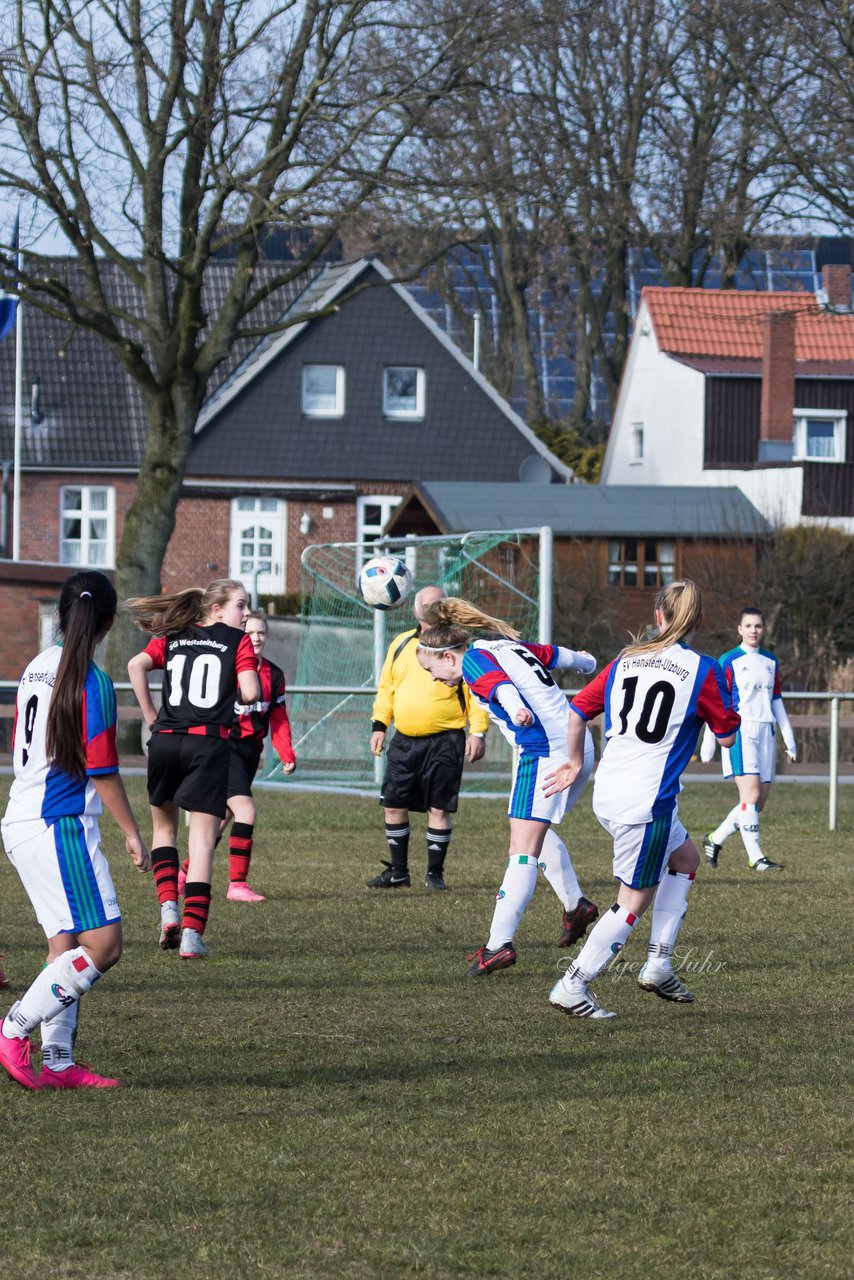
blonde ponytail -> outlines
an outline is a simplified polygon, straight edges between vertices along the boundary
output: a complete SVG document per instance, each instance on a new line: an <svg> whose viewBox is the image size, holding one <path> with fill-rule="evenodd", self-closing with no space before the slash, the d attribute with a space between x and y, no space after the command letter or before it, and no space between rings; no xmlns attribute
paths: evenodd
<svg viewBox="0 0 854 1280"><path fill-rule="evenodd" d="M700 623L703 613L702 597L699 588L691 579L675 580L659 591L655 599L654 610L661 614L662 622L657 634L650 639L644 640L638 635L621 653L620 657L659 652L690 635Z"/></svg>

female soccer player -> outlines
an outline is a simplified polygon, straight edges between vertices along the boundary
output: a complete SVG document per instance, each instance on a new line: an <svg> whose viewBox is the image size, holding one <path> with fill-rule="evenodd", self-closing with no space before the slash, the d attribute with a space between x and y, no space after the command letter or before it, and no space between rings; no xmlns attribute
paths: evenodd
<svg viewBox="0 0 854 1280"><path fill-rule="evenodd" d="M695 998L673 972L672 954L700 857L677 814L681 774L695 750L701 724L707 723L722 746L732 745L739 723L717 662L687 647L703 616L700 589L690 580L679 580L660 590L655 601L656 638L631 644L572 701L570 709L570 761L553 772L546 784L547 795L572 786L582 767L582 750L587 722L604 711L606 742L594 783L593 811L614 840L614 874L619 882L617 901L590 933L580 953L551 992L550 1003L570 1016L600 1018L616 1016L602 1007L587 986L626 944L637 921L654 899L648 958L637 979L641 988L673 1001L690 1002Z"/></svg>
<svg viewBox="0 0 854 1280"><path fill-rule="evenodd" d="M243 584L226 579L173 594L128 600L127 607L141 628L158 634L128 664L130 680L151 733L148 757L148 790L153 822L152 860L161 913L160 945L165 951L178 948L181 959L199 959L207 953L201 939L209 916L214 845L227 807L230 734L236 695L245 703L257 702L260 696L256 657L250 639L241 630L250 610ZM179 924L177 839L179 807L189 811L189 865L183 916ZM155 668L164 670L160 711L155 708L148 686L148 673Z"/></svg>
<svg viewBox="0 0 854 1280"><path fill-rule="evenodd" d="M797 758L796 743L782 697L779 667L776 656L761 647L765 626L764 614L756 605L741 610L738 628L740 644L719 658L732 698L732 705L741 715L741 727L731 748L722 750L723 776L735 779L740 801L718 827L706 836L704 846L707 865L716 869L722 845L736 830L740 831L750 867L758 871L783 870L782 865L763 856L759 833L759 814L764 809L775 774L775 745L776 726L780 727L788 759L794 763ZM715 746L714 737L707 730L701 748L701 759L707 762L713 758Z"/></svg>
<svg viewBox="0 0 854 1280"><path fill-rule="evenodd" d="M126 851L141 872L152 865L120 778L116 745L116 700L112 682L92 661L96 646L114 624L117 600L113 585L99 572L85 571L71 575L62 588L57 612L62 642L43 651L27 667L19 683L13 739L14 779L2 825L2 839L48 939L48 962L21 999L11 1007L0 1028L0 1062L10 1076L25 1088L117 1087L119 1080L100 1076L73 1057L79 1000L118 960L122 951L121 915L107 862L101 850L98 820L104 803L124 834ZM37 1079L30 1061L30 1034L41 1024L43 1070Z"/></svg>
<svg viewBox="0 0 854 1280"><path fill-rule="evenodd" d="M258 672L261 689L261 701L245 706L235 703L235 716L231 731L228 788L228 814L223 829L231 815L234 820L229 839L229 885L226 898L233 901L260 902L265 898L250 887L247 881L257 809L250 789L260 761L264 741L269 730L286 776L294 772L296 763L285 699L285 677L280 668L262 656L268 633L266 614L253 610L248 615L244 630L249 637L258 661ZM178 896L183 896L186 884L187 862L178 876Z"/></svg>
<svg viewBox="0 0 854 1280"><path fill-rule="evenodd" d="M581 937L598 914L598 907L583 896L566 846L551 828L574 804L593 767L593 748L589 733L582 747L582 765L571 788L548 798L543 791L543 777L567 758L568 701L549 673L553 668L592 672L597 664L588 652L520 641L517 631L462 600L451 598L436 601L423 612L427 626L418 643L418 660L435 679L453 687L463 680L514 748L513 779L509 803L510 853L486 944L469 957L469 976L482 976L513 965L518 957L512 939L535 889L539 865L564 907L558 946L568 946ZM497 641L471 640L466 626L494 630L504 637Z"/></svg>

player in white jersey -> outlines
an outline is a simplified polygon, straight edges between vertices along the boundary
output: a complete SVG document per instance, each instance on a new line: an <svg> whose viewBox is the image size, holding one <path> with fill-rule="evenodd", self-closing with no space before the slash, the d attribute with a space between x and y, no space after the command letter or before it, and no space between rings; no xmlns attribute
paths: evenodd
<svg viewBox="0 0 854 1280"><path fill-rule="evenodd" d="M655 604L656 638L633 643L571 702L570 715L570 761L553 772L546 789L551 795L573 785L583 768L583 745L588 721L604 711L606 742L594 783L593 811L614 840L614 874L620 883L616 902L593 929L576 959L550 993L550 1003L571 1016L600 1018L616 1016L600 1006L588 985L627 943L636 922L654 901L648 957L637 979L641 988L673 1001L690 1002L695 998L673 971L672 956L700 856L677 814L680 775L694 752L702 723L707 723L723 746L732 745L739 723L717 662L690 649L687 644L702 619L701 593L692 581L680 580L659 591Z"/></svg>
<svg viewBox="0 0 854 1280"><path fill-rule="evenodd" d="M741 726L732 747L722 749L723 775L736 781L740 801L718 827L706 836L704 846L707 865L716 869L723 842L736 831L740 831L750 867L757 871L782 870L782 865L763 855L760 841L759 815L765 806L775 774L776 729L780 729L788 759L793 763L797 758L796 743L782 697L779 666L775 655L761 647L765 626L764 616L760 608L752 604L741 610L738 627L740 645L724 654L719 660L732 697L732 705L741 715ZM715 739L706 731L701 748L701 759L708 763L714 756Z"/></svg>
<svg viewBox="0 0 854 1280"><path fill-rule="evenodd" d="M116 701L112 681L91 661L96 646L113 625L117 604L114 586L100 573L85 570L66 580L57 607L62 642L39 654L25 670L18 688L13 743L14 780L2 824L2 840L48 939L48 962L36 979L5 1017L0 1028L0 1063L14 1080L29 1089L117 1086L120 1082L97 1074L73 1057L79 1000L120 957L122 949L121 915L107 862L100 848L98 821L104 803L124 834L126 850L139 870L148 871L151 863L119 775L116 748ZM43 1070L37 1079L30 1061L30 1034L41 1025Z"/></svg>
<svg viewBox="0 0 854 1280"><path fill-rule="evenodd" d="M510 852L486 944L469 957L469 976L483 976L516 963L517 954L512 940L535 887L539 867L562 902L563 912L558 946L565 947L578 940L598 914L598 908L582 894L567 848L552 828L575 803L593 767L593 745L588 733L583 765L571 789L560 795L546 795L543 778L568 757L568 701L549 672L553 669L570 669L590 674L596 667L595 659L585 651L521 641L516 631L460 599L434 601L424 612L426 626L418 645L418 661L435 679L453 687L463 680L514 749L513 778L508 810L510 825ZM499 641L471 640L466 626L496 630L505 637Z"/></svg>

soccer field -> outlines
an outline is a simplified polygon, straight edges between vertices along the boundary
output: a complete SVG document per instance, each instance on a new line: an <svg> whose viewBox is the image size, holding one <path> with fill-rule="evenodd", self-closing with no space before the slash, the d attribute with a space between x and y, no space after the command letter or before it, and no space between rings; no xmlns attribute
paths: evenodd
<svg viewBox="0 0 854 1280"><path fill-rule="evenodd" d="M782 874L750 874L738 837L727 842L717 874L701 867L679 943L683 976L698 996L694 1006L674 1006L636 988L649 928L644 920L620 960L594 984L601 1001L620 1015L610 1022L573 1022L548 1006L547 995L567 955L554 948L561 908L542 879L517 936L518 965L482 981L465 978L465 954L483 943L508 846L503 801L468 800L457 815L444 895L423 890L424 819L413 819L411 890L372 892L363 886L385 850L379 806L371 799L262 791L252 880L270 899L258 906L224 902L226 856L219 852L206 962L184 963L157 948L158 914L152 880L133 871L108 818L102 826L125 918L126 955L85 1001L77 1052L97 1069L123 1078L122 1091L32 1094L0 1079L3 1132L0 1274L8 1280L286 1276L290 1280L488 1277L516 1280L838 1277L850 1273L851 1040L849 887L854 869L854 788L841 788L839 833L828 834L826 786L776 786L762 825L765 852L787 865ZM0 943L15 996L29 983L43 955L43 939L15 874L4 858L0 862ZM586 892L604 909L613 902L609 842L591 815L589 790L562 828ZM688 784L679 811L697 840L736 802L734 786ZM144 783L134 778L128 788L143 815Z"/></svg>

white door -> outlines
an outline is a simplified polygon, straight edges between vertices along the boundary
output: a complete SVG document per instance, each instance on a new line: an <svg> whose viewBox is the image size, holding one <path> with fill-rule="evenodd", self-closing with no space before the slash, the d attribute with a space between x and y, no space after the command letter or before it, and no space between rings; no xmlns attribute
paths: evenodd
<svg viewBox="0 0 854 1280"><path fill-rule="evenodd" d="M241 497L232 500L231 513L229 575L243 582L250 595L265 594L281 594L285 587L285 555L286 503L278 499L265 497Z"/></svg>

